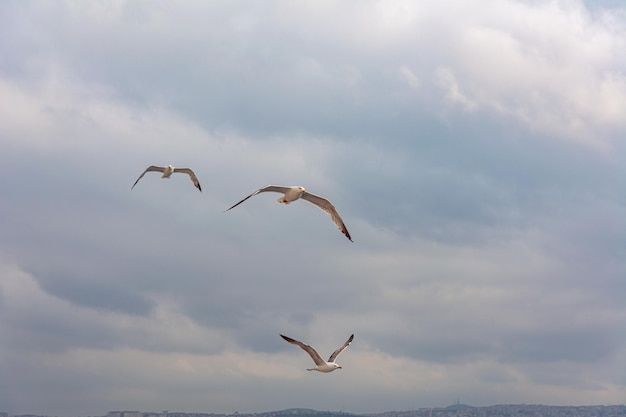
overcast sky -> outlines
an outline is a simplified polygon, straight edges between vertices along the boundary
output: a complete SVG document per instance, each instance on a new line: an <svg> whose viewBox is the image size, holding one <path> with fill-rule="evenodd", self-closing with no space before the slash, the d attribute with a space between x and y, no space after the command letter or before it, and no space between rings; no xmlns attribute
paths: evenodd
<svg viewBox="0 0 626 417"><path fill-rule="evenodd" d="M103 415L110 410L256 412L296 407L353 412L373 412L466 403L624 404L626 397L626 9L621 1L309 1L0 1L0 320L0 411L57 415ZM355 242L348 241L323 212L304 201L279 206L274 193L261 194L225 214L224 209L266 184L300 185L334 201ZM344 368L328 374L305 371L313 364L306 353L280 339L279 333L311 343L326 357L354 332L355 340L339 359ZM204 192L200 193L183 174L164 180L149 172L131 192L135 179L150 164L193 167Z"/></svg>

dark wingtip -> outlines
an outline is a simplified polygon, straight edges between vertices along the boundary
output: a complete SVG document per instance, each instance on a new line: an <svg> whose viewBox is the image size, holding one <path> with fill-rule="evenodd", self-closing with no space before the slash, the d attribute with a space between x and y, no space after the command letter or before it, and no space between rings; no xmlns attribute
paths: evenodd
<svg viewBox="0 0 626 417"><path fill-rule="evenodd" d="M294 342L295 340L291 338L281 334L279 334L284 340L290 343Z"/></svg>
<svg viewBox="0 0 626 417"><path fill-rule="evenodd" d="M238 203L232 206L225 210L223 211L226 212L234 208L240 204L241 202Z"/></svg>
<svg viewBox="0 0 626 417"><path fill-rule="evenodd" d="M225 210L225 212L230 210L234 208L243 202L243 200L237 203Z"/></svg>

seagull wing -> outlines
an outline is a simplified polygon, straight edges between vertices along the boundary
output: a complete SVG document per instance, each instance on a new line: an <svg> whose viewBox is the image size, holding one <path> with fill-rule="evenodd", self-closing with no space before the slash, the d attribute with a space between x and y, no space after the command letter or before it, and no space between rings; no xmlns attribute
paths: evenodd
<svg viewBox="0 0 626 417"><path fill-rule="evenodd" d="M352 334L342 347L341 347L334 352L332 354L329 359L329 362L334 362L337 357L350 345L354 337L354 334Z"/></svg>
<svg viewBox="0 0 626 417"><path fill-rule="evenodd" d="M321 357L317 351L311 346L294 339L288 337L281 334L280 336L285 340L290 343L298 346L304 350L310 355L314 362L318 366L325 365L326 363Z"/></svg>
<svg viewBox="0 0 626 417"><path fill-rule="evenodd" d="M227 211L237 206L245 201L250 198L260 193L265 192L273 192L286 193L291 187L273 185L269 185L257 190L243 199L226 210L224 211Z"/></svg>
<svg viewBox="0 0 626 417"><path fill-rule="evenodd" d="M145 173L153 171L163 172L165 171L165 167L156 166L152 165L153 166L149 166L138 178L134 184L131 188L131 191L138 182L145 174Z"/></svg>
<svg viewBox="0 0 626 417"><path fill-rule="evenodd" d="M308 192L304 192L301 196L301 198L308 201L317 206L324 211L330 215L332 220L345 236L351 241L352 241L351 237L348 231L339 214L334 206L328 199L312 194Z"/></svg>
<svg viewBox="0 0 626 417"><path fill-rule="evenodd" d="M188 168L175 168L173 172L185 173L188 174L195 187L202 191L199 181L192 169Z"/></svg>

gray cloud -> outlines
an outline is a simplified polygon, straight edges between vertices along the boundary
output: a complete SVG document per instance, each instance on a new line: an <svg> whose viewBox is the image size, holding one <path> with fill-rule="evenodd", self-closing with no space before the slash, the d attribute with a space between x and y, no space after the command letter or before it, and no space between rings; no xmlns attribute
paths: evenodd
<svg viewBox="0 0 626 417"><path fill-rule="evenodd" d="M324 408L360 412L443 405L458 397L476 405L508 402L615 403L623 399L624 306L625 195L623 191L625 78L623 10L611 3L505 2L431 5L396 2L299 3L273 2L269 5L245 2L170 5L166 2L71 3L5 3L0 18L0 162L7 175L0 176L0 329L0 376L0 401L10 413L94 415L118 408L232 412L320 406L306 392L328 399ZM356 242L348 242L323 212L301 200L285 207L276 203L277 195L262 194L231 211L222 211L258 187L272 183L301 185L334 201ZM280 340L278 332L305 340L329 352L354 331L356 341L341 358L344 369L331 375L310 375L306 354ZM183 176L166 180L148 174L131 192L132 183L148 164L194 167L204 189L199 194Z"/></svg>

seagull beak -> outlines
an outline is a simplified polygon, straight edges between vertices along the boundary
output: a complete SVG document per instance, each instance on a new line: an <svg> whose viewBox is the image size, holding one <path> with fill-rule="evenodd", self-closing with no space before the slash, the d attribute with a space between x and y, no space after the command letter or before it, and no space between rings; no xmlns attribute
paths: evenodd
<svg viewBox="0 0 626 417"><path fill-rule="evenodd" d="M337 367L340 369L342 369L342 366L340 365Z"/></svg>

